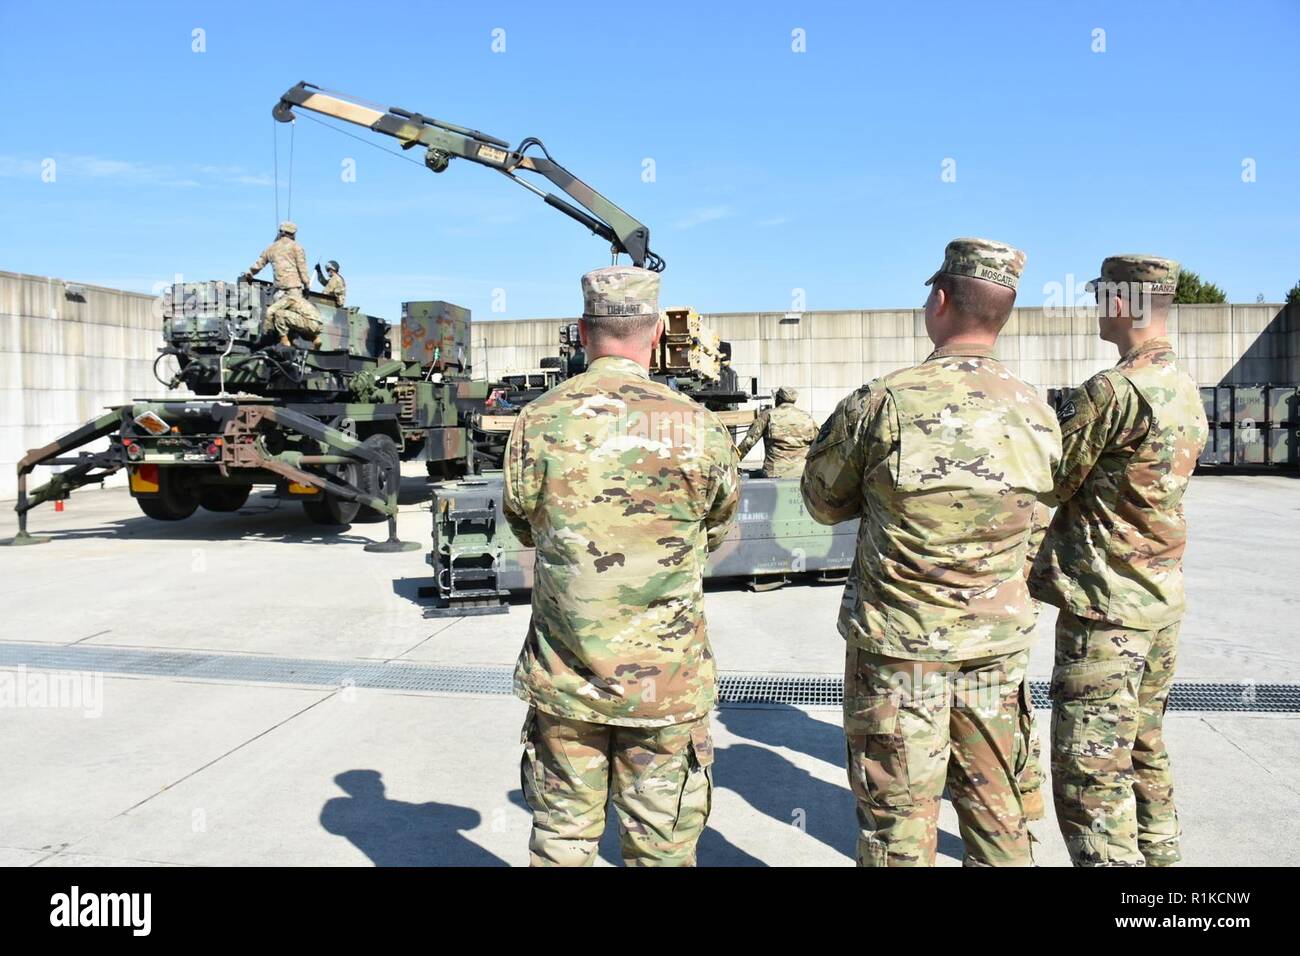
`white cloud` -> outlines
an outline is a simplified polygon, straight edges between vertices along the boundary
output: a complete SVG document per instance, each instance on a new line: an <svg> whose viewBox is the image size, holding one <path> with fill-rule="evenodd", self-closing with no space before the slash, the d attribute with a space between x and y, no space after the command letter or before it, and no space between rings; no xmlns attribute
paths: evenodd
<svg viewBox="0 0 1300 956"><path fill-rule="evenodd" d="M786 224L790 221L788 217L782 216L776 216L763 219L756 222L756 226L760 228L771 228Z"/></svg>
<svg viewBox="0 0 1300 956"><path fill-rule="evenodd" d="M674 223L674 227L682 230L694 228L700 225L729 218L733 215L731 206L719 206L707 207L695 210Z"/></svg>
<svg viewBox="0 0 1300 956"><path fill-rule="evenodd" d="M40 178L45 159L54 159L57 181L74 181L80 179L94 179L173 187L191 188L206 185L270 186L273 180L268 174L252 172L238 166L189 165L178 167L162 164L150 164L107 157L84 155L55 154L37 159L0 154L0 178Z"/></svg>

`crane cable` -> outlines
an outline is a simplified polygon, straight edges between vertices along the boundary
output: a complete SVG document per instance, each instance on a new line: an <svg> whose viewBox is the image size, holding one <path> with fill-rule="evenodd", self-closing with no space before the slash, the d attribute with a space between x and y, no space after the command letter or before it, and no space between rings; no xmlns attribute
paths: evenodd
<svg viewBox="0 0 1300 956"><path fill-rule="evenodd" d="M278 148L278 133L279 121L273 119L273 169L276 229L280 221L279 214ZM292 219L292 200L294 153L296 123L290 122L290 149L288 169L287 202L286 219Z"/></svg>
<svg viewBox="0 0 1300 956"><path fill-rule="evenodd" d="M385 148L370 140L312 116L303 113L302 117L336 133L353 139L394 158L408 162L424 169L425 164L401 153Z"/></svg>
<svg viewBox="0 0 1300 956"><path fill-rule="evenodd" d="M292 220L292 206L293 172L294 146L296 137L296 123L290 122L290 144L289 173L288 194L286 219Z"/></svg>
<svg viewBox="0 0 1300 956"><path fill-rule="evenodd" d="M274 214L275 221L278 226L279 218L279 201L278 178L278 121L273 119L273 164L274 186L275 190L274 194L275 202Z"/></svg>

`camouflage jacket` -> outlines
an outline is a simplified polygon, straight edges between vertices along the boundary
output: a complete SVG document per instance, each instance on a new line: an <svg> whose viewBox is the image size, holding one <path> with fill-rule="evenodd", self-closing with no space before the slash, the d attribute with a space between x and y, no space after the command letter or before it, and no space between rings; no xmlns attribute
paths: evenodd
<svg viewBox="0 0 1300 956"><path fill-rule="evenodd" d="M304 248L295 240L283 235L266 248L248 271L248 275L255 275L269 263L273 269L275 288L287 290L307 288L311 283Z"/></svg>
<svg viewBox="0 0 1300 956"><path fill-rule="evenodd" d="M936 350L923 364L888 374L844 399L824 425L809 454L801 487L805 503L815 519L827 525L861 516L856 551L841 604L838 626L844 638L871 652L902 659L962 660L1015 652L1030 645L1037 612L1026 585L1025 570L1042 501L1049 495L1062 445L1055 417L1033 388L1011 375L986 347L955 345Z"/></svg>
<svg viewBox="0 0 1300 956"><path fill-rule="evenodd" d="M628 359L604 356L525 407L514 425L506 450L504 511L518 540L536 548L531 624L515 673L515 693L547 713L583 721L630 726L662 726L696 719L711 710L715 697L715 667L703 611L703 576L708 554L722 543L735 519L739 494L737 459L729 434L711 411L650 378L644 369Z"/></svg>
<svg viewBox="0 0 1300 956"><path fill-rule="evenodd" d="M335 274L329 278L322 290L322 295L334 298L337 306L341 308L345 306L346 296L346 285L341 275Z"/></svg>
<svg viewBox="0 0 1300 956"><path fill-rule="evenodd" d="M769 477L799 477L802 473L808 449L816 437L818 429L815 420L806 412L790 402L760 412L738 447L738 457L743 458L760 439L764 442L764 459L763 474Z"/></svg>
<svg viewBox="0 0 1300 956"><path fill-rule="evenodd" d="M1084 617L1136 629L1160 629L1181 618L1185 604L1181 567L1187 532L1181 500L1209 433L1197 386L1178 366L1169 340L1156 338L1127 352L1116 367L1097 374L1071 396L1059 413L1065 450L1057 473L1055 497L1060 503L1029 577L1033 596Z"/></svg>

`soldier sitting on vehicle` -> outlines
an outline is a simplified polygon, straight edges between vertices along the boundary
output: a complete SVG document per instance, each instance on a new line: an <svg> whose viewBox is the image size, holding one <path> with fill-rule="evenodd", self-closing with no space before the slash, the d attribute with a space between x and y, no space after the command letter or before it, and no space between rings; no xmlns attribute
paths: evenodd
<svg viewBox="0 0 1300 956"><path fill-rule="evenodd" d="M802 475L808 449L817 436L818 426L812 417L794 404L797 399L797 390L783 386L776 391L776 407L760 412L738 447L738 457L743 458L760 439L764 442L765 456L762 477L798 477Z"/></svg>
<svg viewBox="0 0 1300 956"><path fill-rule="evenodd" d="M304 298L304 291L311 283L303 247L294 239L298 228L292 221L285 221L280 223L276 240L265 249L243 278L250 279L269 263L273 269L276 299L266 311L266 330L273 328L279 333L281 346L291 346L290 330L313 339L312 348L319 348L322 325L318 309Z"/></svg>
<svg viewBox="0 0 1300 956"><path fill-rule="evenodd" d="M346 293L346 284L340 273L339 263L335 260L329 260L325 266L328 273L328 280L318 264L315 266L316 276L323 288L321 294L334 299L336 305L341 308L345 307Z"/></svg>

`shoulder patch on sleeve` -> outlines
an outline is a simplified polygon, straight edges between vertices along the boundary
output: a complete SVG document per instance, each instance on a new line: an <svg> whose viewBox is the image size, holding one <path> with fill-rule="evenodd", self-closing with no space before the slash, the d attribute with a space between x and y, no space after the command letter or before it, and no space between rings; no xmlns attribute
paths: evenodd
<svg viewBox="0 0 1300 956"><path fill-rule="evenodd" d="M1112 379L1113 370L1106 370L1095 375L1085 383L1084 388L1090 398L1099 408L1103 408L1113 400L1116 393L1115 384Z"/></svg>
<svg viewBox="0 0 1300 956"><path fill-rule="evenodd" d="M869 394L869 386L864 386L839 402L834 410L822 424L815 439L808 452L808 456L812 457L824 450L845 441L852 434L854 425Z"/></svg>
<svg viewBox="0 0 1300 956"><path fill-rule="evenodd" d="M1102 415L1104 410L1114 400L1114 387L1105 371L1094 376L1074 391L1060 407L1057 416L1063 437L1088 427Z"/></svg>
<svg viewBox="0 0 1300 956"><path fill-rule="evenodd" d="M869 419L888 393L877 386L878 380L862 386L840 402L822 425L808 453L810 458L825 449L856 437L861 423Z"/></svg>

